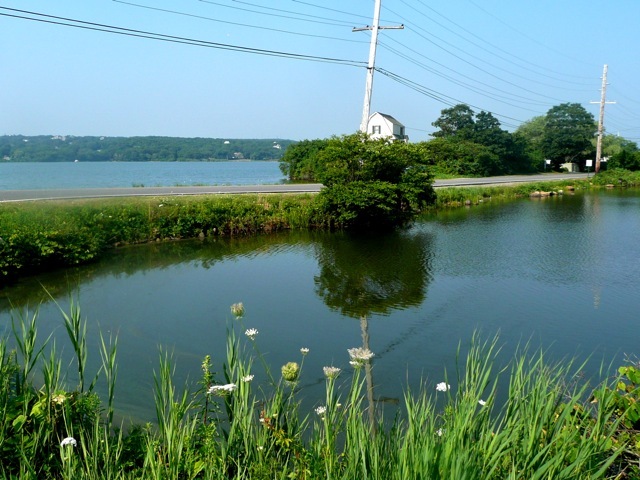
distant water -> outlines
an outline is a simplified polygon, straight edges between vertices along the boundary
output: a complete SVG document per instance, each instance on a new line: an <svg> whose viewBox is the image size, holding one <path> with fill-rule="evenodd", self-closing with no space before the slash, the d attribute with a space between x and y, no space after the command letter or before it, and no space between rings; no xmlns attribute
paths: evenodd
<svg viewBox="0 0 640 480"><path fill-rule="evenodd" d="M284 177L280 171L278 162L270 161L229 161L227 162L98 162L14 163L6 162L0 163L0 190L58 189L75 188L99 188L144 186L239 185L277 184L284 182Z"/></svg>

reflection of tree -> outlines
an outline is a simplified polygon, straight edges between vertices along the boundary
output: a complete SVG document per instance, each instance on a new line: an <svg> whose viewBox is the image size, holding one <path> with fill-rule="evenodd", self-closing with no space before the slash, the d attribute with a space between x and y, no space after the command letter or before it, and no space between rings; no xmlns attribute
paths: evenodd
<svg viewBox="0 0 640 480"><path fill-rule="evenodd" d="M430 237L426 234L403 231L381 234L375 236L367 235L336 234L328 236L319 244L317 255L321 273L315 277L316 291L328 307L354 318L366 317L372 314L388 314L390 310L418 305L423 302L430 277Z"/></svg>
<svg viewBox="0 0 640 480"><path fill-rule="evenodd" d="M391 310L418 305L423 302L430 277L430 237L424 234L403 232L394 232L375 236L337 234L329 236L319 245L317 254L320 270L319 275L315 277L316 291L323 299L327 306L349 317L359 318L362 338L362 349L369 350L369 341L368 316L372 314L386 314ZM368 415L373 431L376 432L374 390L371 363L367 362L365 366L365 373Z"/></svg>

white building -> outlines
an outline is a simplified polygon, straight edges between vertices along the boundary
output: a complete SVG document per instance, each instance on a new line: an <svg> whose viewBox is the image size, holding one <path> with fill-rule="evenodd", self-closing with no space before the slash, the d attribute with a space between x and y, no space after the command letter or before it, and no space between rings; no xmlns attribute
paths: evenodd
<svg viewBox="0 0 640 480"><path fill-rule="evenodd" d="M405 133L405 126L393 117L389 115L378 112L375 112L370 116L368 121L367 132L372 139L389 138L400 141L408 142L408 137Z"/></svg>

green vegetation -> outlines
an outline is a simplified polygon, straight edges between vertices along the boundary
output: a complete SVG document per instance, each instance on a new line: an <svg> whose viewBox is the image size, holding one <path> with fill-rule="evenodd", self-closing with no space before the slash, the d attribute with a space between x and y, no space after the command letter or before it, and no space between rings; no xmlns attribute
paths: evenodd
<svg viewBox="0 0 640 480"><path fill-rule="evenodd" d="M535 117L523 124L512 133L502 129L500 122L489 112L482 111L475 113L468 105L460 104L442 110L439 118L431 124L437 128L430 141L401 145L396 149L413 158L414 163L429 167L429 171L437 178L493 176L537 172L548 170L561 171L564 163L573 163L582 171L586 171L586 159L595 159L596 137L596 125L594 117L578 104L566 103L552 107L545 116ZM281 171L292 181L320 181L325 170L327 157L323 152L337 138L307 140L288 146L280 162ZM613 135L604 135L602 157L608 160L601 163L601 169L622 168L629 170L640 170L640 152L635 142ZM544 160L551 161L549 167Z"/></svg>
<svg viewBox="0 0 640 480"><path fill-rule="evenodd" d="M0 287L24 275L90 262L100 257L107 250L119 245L221 235L234 236L273 232L277 230L340 227L339 221L358 227L360 222L371 221L380 205L370 206L369 202L379 194L382 200L398 198L397 187L366 188L357 183L347 187L341 186L334 190L335 199L316 195L228 195L173 197L141 197L121 199L101 199L78 201L49 201L0 204ZM608 170L593 177L588 181L551 181L507 186L438 188L434 205L423 205L422 211L475 204L485 201L525 197L536 191L558 191L571 186L577 189L608 187L640 187L640 173L623 170ZM399 204L390 200L391 209L383 212L379 225L386 225L386 219L403 221L413 216L418 210L394 210ZM410 182L402 184L408 199L427 194L420 183L412 193ZM348 218L352 211L361 216ZM420 182L422 173L419 169L416 173Z"/></svg>
<svg viewBox="0 0 640 480"><path fill-rule="evenodd" d="M20 275L89 262L97 258L107 249L118 245L219 235L232 236L276 231L280 229L305 228L324 222L312 195L215 195L211 196L163 197L140 197L121 199L101 199L78 201L48 201L33 203L14 203L0 204L0 285Z"/></svg>
<svg viewBox="0 0 640 480"><path fill-rule="evenodd" d="M314 354L304 347L275 375L259 350L259 333L246 319L243 304L234 304L228 324L226 362L215 367L208 355L193 370L201 369L198 383L176 386L172 378L173 358L161 350L154 386L157 422L153 425L117 425L113 419L117 371L117 338L101 338L101 368L95 373L86 370L86 323L77 303L72 302L68 313L60 310L78 371L73 380L64 367L56 346L38 337L38 315L14 311L12 334L0 339L0 430L1 472L5 478L118 479L275 479L346 479L363 478L393 480L436 478L492 479L573 479L638 478L640 370L634 363L621 367L618 376L592 384L585 380L582 366L569 363L549 364L542 352L519 351L507 366L497 365L498 339L487 342L473 338L466 359L460 359L455 375L425 380L418 392L407 391L394 419L385 418L367 396L367 378L375 367L373 351L357 346L344 353L352 368L324 367L325 396L303 411L301 383L319 372L305 372L304 357ZM96 385L105 385L106 404L97 397Z"/></svg>
<svg viewBox="0 0 640 480"><path fill-rule="evenodd" d="M368 139L363 133L331 139L315 155L322 168L318 173L318 179L325 187L318 196L319 208L331 222L331 226L364 229L392 227L404 224L435 201L435 194L431 184L433 180L427 168L419 162L419 157L414 149L403 143Z"/></svg>
<svg viewBox="0 0 640 480"><path fill-rule="evenodd" d="M81 162L108 161L136 162L141 161L204 161L227 160L271 160L280 159L284 150L294 141L281 139L221 139L199 138L157 137L106 137L64 136L17 136L0 136L0 161L27 162L72 162L76 160Z"/></svg>

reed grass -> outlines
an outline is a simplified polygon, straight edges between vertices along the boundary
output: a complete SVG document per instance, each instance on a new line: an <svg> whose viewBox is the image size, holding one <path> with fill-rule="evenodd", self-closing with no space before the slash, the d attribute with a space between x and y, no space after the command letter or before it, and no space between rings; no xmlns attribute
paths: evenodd
<svg viewBox="0 0 640 480"><path fill-rule="evenodd" d="M543 352L521 348L507 365L498 365L499 339L483 340L475 334L464 359L458 350L458 363L451 382L447 372L434 382L426 378L416 392L407 389L393 420L383 418L367 395L367 376L375 366L363 348L350 352L353 368L348 371L326 366L324 403L308 413L299 409L304 392L298 387L305 376L305 351L276 378L259 350L259 332L249 328L243 312L228 321L227 356L219 376L208 357L203 360L200 382L177 386L173 380L174 360L169 352L161 351L154 381L156 424L113 426L117 339L102 340L100 376L109 383L106 406L91 392L82 390L82 383L71 386L53 347L46 353L47 339L38 339L37 314L15 313L13 331L0 341L0 473L4 478L119 479L147 478L158 479L293 479L572 479L639 478L639 437L632 408L640 398L640 371L634 366L624 367L619 375L591 384L583 378L584 365L573 362L550 363ZM76 357L87 358L86 343L81 341L83 329L83 322L65 330ZM60 314L64 325L80 311L76 303L70 311ZM36 385L35 368L42 368L42 385Z"/></svg>

